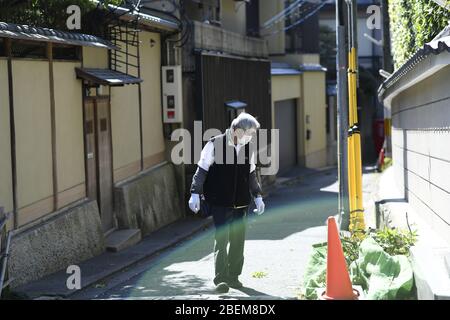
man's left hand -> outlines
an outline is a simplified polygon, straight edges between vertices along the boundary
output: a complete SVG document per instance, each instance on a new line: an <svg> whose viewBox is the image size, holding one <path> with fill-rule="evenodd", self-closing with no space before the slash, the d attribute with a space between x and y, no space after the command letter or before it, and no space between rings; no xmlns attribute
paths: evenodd
<svg viewBox="0 0 450 320"><path fill-rule="evenodd" d="M259 215L263 214L263 213L265 209L265 205L263 201L262 197L258 196L260 197L255 198L255 202L256 208L254 211L254 213L257 213Z"/></svg>

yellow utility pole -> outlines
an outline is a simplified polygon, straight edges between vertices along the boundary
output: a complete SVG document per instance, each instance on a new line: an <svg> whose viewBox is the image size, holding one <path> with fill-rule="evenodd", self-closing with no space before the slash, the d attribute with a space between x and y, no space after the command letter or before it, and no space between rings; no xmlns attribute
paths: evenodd
<svg viewBox="0 0 450 320"><path fill-rule="evenodd" d="M348 143L348 178L350 221L349 229L353 236L360 237L365 231L364 210L363 206L362 187L361 141L358 119L357 106L357 74L358 66L357 45L356 36L357 38L356 15L356 0L346 0L348 7L349 24L348 33L349 46L348 61L349 66L348 71L348 85L349 107L349 120Z"/></svg>

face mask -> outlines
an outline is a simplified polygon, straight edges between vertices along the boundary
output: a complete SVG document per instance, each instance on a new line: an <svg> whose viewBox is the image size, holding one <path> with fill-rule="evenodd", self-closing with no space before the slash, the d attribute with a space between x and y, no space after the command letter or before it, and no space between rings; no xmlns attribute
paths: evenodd
<svg viewBox="0 0 450 320"><path fill-rule="evenodd" d="M252 138L253 137L245 135L241 138L238 138L237 141L238 144L243 145L244 145L250 142Z"/></svg>

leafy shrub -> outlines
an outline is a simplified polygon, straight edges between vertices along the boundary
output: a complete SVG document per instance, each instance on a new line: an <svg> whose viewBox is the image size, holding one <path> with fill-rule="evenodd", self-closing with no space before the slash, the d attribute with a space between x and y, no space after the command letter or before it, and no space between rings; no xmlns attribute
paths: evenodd
<svg viewBox="0 0 450 320"><path fill-rule="evenodd" d="M409 249L417 242L417 231L403 230L395 228L389 228L385 228L380 230L374 230L370 229L362 238L343 236L341 236L342 247L348 264L349 265L357 259L359 255L359 248L362 241L369 236L373 238L383 249L387 253L392 256L397 255L404 255L409 256Z"/></svg>
<svg viewBox="0 0 450 320"><path fill-rule="evenodd" d="M394 228L384 228L384 229L376 231L372 236L377 243L384 249L384 251L391 255L409 255L409 249L416 243L417 239L417 231L401 230Z"/></svg>
<svg viewBox="0 0 450 320"><path fill-rule="evenodd" d="M399 67L427 42L431 41L448 23L450 16L450 11L441 7L431 0L390 0L389 4L390 26L392 42L392 49L396 69Z"/></svg>
<svg viewBox="0 0 450 320"><path fill-rule="evenodd" d="M80 7L82 18L82 31L88 31L97 21L90 21L93 19L99 20L97 16L88 16L94 12L97 6L92 0L19 0L15 1L7 0L0 0L0 21L5 22L19 24L24 24L32 26L53 28L61 30L67 30L66 21L69 15L66 11L69 6L74 5ZM102 4L106 5L110 4L119 5L123 3L123 0L104 0Z"/></svg>

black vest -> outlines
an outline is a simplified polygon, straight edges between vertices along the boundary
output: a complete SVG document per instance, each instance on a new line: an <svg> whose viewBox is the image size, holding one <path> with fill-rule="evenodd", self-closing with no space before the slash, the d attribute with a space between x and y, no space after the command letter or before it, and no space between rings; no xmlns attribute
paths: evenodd
<svg viewBox="0 0 450 320"><path fill-rule="evenodd" d="M243 145L239 151L239 162L235 147L228 144L226 133L210 139L214 144L214 163L210 166L206 180L203 188L206 201L211 204L226 207L235 207L248 206L251 200L251 196L249 188L250 164L249 149L249 144ZM217 151L224 150L221 154Z"/></svg>

